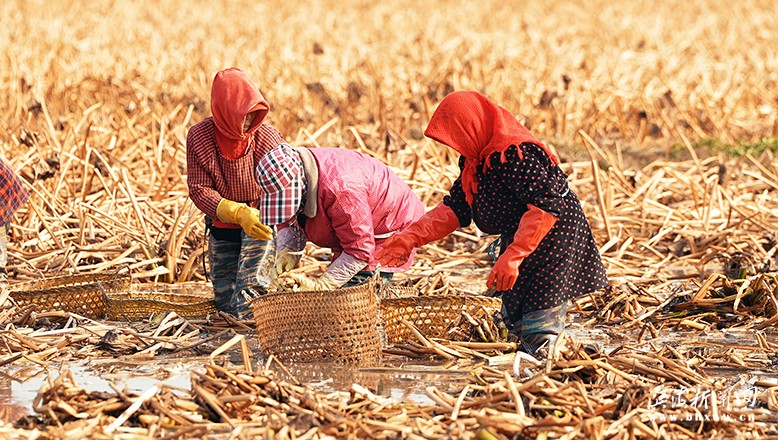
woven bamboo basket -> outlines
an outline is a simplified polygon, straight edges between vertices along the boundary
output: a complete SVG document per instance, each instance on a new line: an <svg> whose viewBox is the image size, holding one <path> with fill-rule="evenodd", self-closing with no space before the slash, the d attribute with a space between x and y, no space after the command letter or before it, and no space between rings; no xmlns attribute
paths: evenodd
<svg viewBox="0 0 778 440"><path fill-rule="evenodd" d="M129 270L121 270L111 274L82 274L56 277L20 283L11 286L10 296L21 305L34 304L39 311L62 311L76 313L80 315L92 318L102 318L106 310L104 294L130 290L132 278Z"/></svg>
<svg viewBox="0 0 778 440"><path fill-rule="evenodd" d="M388 284L383 286L379 290L379 298L382 300L390 298L394 298L413 297L419 295L419 290L412 286L401 286Z"/></svg>
<svg viewBox="0 0 778 440"><path fill-rule="evenodd" d="M260 346L267 355L272 354L287 362L319 362L353 364L370 364L380 359L381 345L378 327L378 303L375 280L371 279L358 285L329 291L281 291L266 294L252 300L249 304L254 316Z"/></svg>
<svg viewBox="0 0 778 440"><path fill-rule="evenodd" d="M111 320L122 321L141 321L149 318L152 314L174 312L185 319L204 319L210 314L217 313L212 294L180 293L167 292L152 290L139 290L137 291L121 292L106 295L106 317Z"/></svg>
<svg viewBox="0 0 778 440"><path fill-rule="evenodd" d="M405 320L411 323L426 337L443 337L453 324L459 320L460 315L464 311L474 315L482 310L490 315L499 310L502 303L500 298L472 295L428 295L422 296L383 299L380 304L381 316L388 343L397 343L412 340L413 336L410 329L401 322Z"/></svg>

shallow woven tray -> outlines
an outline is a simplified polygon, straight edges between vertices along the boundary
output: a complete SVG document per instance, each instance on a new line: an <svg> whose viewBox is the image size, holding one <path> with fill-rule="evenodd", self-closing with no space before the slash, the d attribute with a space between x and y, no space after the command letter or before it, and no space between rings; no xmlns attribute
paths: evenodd
<svg viewBox="0 0 778 440"><path fill-rule="evenodd" d="M217 312L212 294L180 293L166 292L150 290L140 290L138 291L121 292L106 295L106 317L111 320L124 321L141 321L149 318L152 314L174 312L185 319L205 319L209 314L213 314Z"/></svg>
<svg viewBox="0 0 778 440"><path fill-rule="evenodd" d="M462 312L465 311L472 315L482 310L491 315L501 308L501 298L472 295L428 295L424 296L382 299L380 304L381 316L387 339L390 344L398 343L414 339L411 330L402 323L403 319L411 323L426 337L443 337L449 329L453 323L457 322Z"/></svg>
<svg viewBox="0 0 778 440"><path fill-rule="evenodd" d="M272 354L287 362L329 362L349 364L370 364L380 358L381 346L378 328L378 301L375 291L375 280L372 279L355 286L328 291L283 291L266 294L249 302L255 320L259 343L266 355Z"/></svg>
<svg viewBox="0 0 778 440"><path fill-rule="evenodd" d="M100 318L104 316L106 309L104 298L104 294L129 290L132 280L130 270L121 270L115 273L107 274L83 274L55 277L21 283L11 286L10 295L20 305L34 304L39 311L62 311L69 312L92 318Z"/></svg>

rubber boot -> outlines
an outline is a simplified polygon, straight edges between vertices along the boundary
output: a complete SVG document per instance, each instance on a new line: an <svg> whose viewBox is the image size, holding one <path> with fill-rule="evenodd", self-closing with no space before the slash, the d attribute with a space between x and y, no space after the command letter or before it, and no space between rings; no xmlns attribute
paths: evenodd
<svg viewBox="0 0 778 440"><path fill-rule="evenodd" d="M557 342L560 336L564 331L567 307L567 301L559 306L547 309L543 309L525 313L522 318L519 328L520 350L538 359L548 359L554 355Z"/></svg>

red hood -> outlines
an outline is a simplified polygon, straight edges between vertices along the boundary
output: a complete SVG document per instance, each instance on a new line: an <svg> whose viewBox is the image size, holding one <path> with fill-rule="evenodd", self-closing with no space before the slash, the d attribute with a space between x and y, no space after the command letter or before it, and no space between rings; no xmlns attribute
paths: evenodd
<svg viewBox="0 0 778 440"><path fill-rule="evenodd" d="M255 84L238 68L230 68L218 72L214 79L211 94L211 109L214 121L217 128L216 135L217 144L222 155L229 159L236 159L244 155L251 146L253 134L266 117L269 106ZM259 111L251 126L247 132L243 132L243 122L246 115L255 110Z"/></svg>
<svg viewBox="0 0 778 440"><path fill-rule="evenodd" d="M425 132L427 137L453 148L466 158L466 164L462 174L462 184L468 202L472 204L473 196L477 191L477 165L485 160L484 169L488 169L489 165L487 158L494 152L503 152L511 145L518 146L526 142L536 144L545 150L553 163L558 164L560 160L539 141L507 110L498 105L485 96L475 91L457 91L446 96L441 102L432 116Z"/></svg>

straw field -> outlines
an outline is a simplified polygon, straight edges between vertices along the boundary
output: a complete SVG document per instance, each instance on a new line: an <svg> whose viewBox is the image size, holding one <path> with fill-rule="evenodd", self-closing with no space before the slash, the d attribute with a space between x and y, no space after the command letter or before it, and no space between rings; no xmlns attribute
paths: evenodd
<svg viewBox="0 0 778 440"><path fill-rule="evenodd" d="M138 278L171 282L202 279L203 220L186 196L185 137L188 128L209 114L210 81L217 70L238 65L255 80L272 106L268 120L294 145L357 148L387 161L432 207L456 177L455 155L421 136L435 104L450 90L476 88L514 112L537 136L554 146L568 166L575 189L590 203L588 213L603 244L618 236L611 247L642 254L640 239L660 231L665 217L701 221L699 231L722 228L718 217L732 217L709 187L711 164L681 164L679 172L662 172L665 161L640 169L655 159L687 158L686 149L706 141L745 145L776 136L778 64L772 27L777 15L770 1L718 1L590 2L584 7L573 1L535 2L514 5L503 2L375 2L342 1L262 2L74 2L4 1L1 7L3 67L0 73L0 145L5 156L29 183L33 197L12 224L11 266L18 280L65 273L101 271L123 264L131 265ZM598 186L611 219L596 210L590 164L575 166L594 157L600 166ZM664 203L658 195L666 184L676 203L691 204L667 210L645 206L644 199ZM656 183L643 194L620 194L631 180L638 186L654 177ZM756 212L755 205L738 209L744 219ZM644 204L642 214L621 202Z"/></svg>
<svg viewBox="0 0 778 440"><path fill-rule="evenodd" d="M372 1L352 0L151 2L6 0L0 3L0 152L25 180L33 197L14 217L10 230L8 271L12 283L52 276L109 272L128 266L137 282L203 282L204 217L186 197L186 130L210 114L210 84L217 70L238 66L254 80L272 107L267 122L278 128L289 144L356 149L388 163L431 208L443 197L458 174L456 154L422 136L436 104L452 90L475 89L498 101L558 153L590 220L614 290L576 300L577 311L593 323L657 334L664 325L700 331L740 324L759 332L758 345L746 350L751 358L705 356L706 365L768 366L776 345L764 336L778 320L774 285L778 244L778 162L773 155L778 146L778 10L772 0L559 1ZM583 380L588 385L648 375L652 387L667 379L685 386L716 381L679 363L698 357L640 352L645 369L637 369L627 353L600 358L575 348L549 376L517 385L510 376L491 370L478 386L483 400L433 393L440 401L436 411L412 413L422 419L441 410L455 420L462 405L473 408L461 433L480 425L497 439L520 435L506 427L538 423L528 412L487 423L492 403L502 400L505 411L531 394L546 401L545 414L552 414L561 394L579 410L557 433L590 438L661 437L658 426L628 420L637 404L621 408L608 425L599 417L617 404L568 384ZM404 277L425 280L429 289L483 289L489 265L485 251L488 243L472 225L422 250L414 267ZM374 431L425 438L424 430L388 427L392 422L372 397L356 392L371 409ZM709 437L770 432L763 426L734 432L731 425L705 425ZM225 421L240 418L202 394L191 398ZM319 427L352 410L331 405L314 411ZM309 246L302 271L321 271L321 250ZM206 388L236 375L216 368L199 378ZM17 361L33 339L20 338L0 364ZM770 382L763 416L774 421L776 387ZM689 424L672 431L682 437L695 437ZM73 388L65 376L48 391ZM276 378L255 377L250 391ZM338 432L366 434L355 424ZM477 278L457 279L467 270L476 270ZM32 324L27 315L7 322ZM102 330L89 328L81 341ZM189 339L175 349L192 348Z"/></svg>

